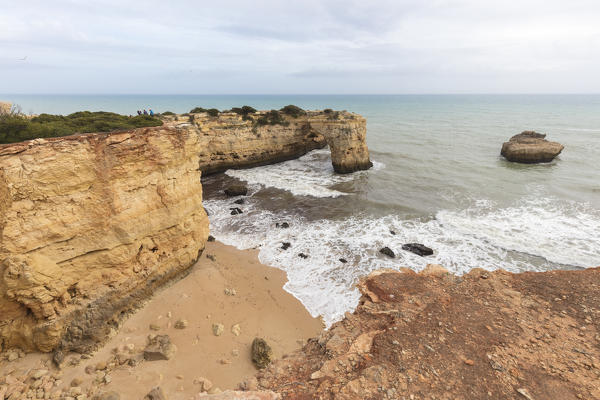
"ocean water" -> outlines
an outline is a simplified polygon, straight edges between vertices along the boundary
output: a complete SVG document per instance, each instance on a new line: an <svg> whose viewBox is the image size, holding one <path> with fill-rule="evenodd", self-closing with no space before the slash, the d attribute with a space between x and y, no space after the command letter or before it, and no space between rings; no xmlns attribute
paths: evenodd
<svg viewBox="0 0 600 400"><path fill-rule="evenodd" d="M130 114L141 108L185 112L196 106L226 108L247 104L263 110L295 104L308 109L344 109L362 114L368 121L368 141L373 169L343 176L333 173L328 149L314 151L299 159L278 164L204 177L205 208L210 212L211 232L217 239L240 248L258 248L261 262L286 270L289 281L284 288L296 296L314 316L321 315L328 326L356 306L360 295L353 286L359 278L376 269L408 267L418 271L430 263L437 263L460 275L476 267L491 270L501 268L514 272L585 268L600 265L600 95L440 95L370 96L0 96L19 104L25 112L67 113L83 109L113 111ZM506 162L499 154L502 142L524 130L536 130L565 145L563 153L551 164L521 165ZM243 181L251 188L241 215L230 216L233 199L227 199L221 192L229 183ZM407 242L420 242L434 249L435 254L422 258L400 249ZM378 250L387 245L397 254L394 260L380 254ZM275 228L277 223L289 222L289 229ZM292 243L288 251L281 248L282 242Z"/></svg>

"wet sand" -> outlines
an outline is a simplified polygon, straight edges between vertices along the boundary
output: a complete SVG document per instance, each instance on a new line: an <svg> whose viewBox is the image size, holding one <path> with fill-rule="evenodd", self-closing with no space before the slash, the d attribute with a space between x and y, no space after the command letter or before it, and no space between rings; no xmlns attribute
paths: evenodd
<svg viewBox="0 0 600 400"><path fill-rule="evenodd" d="M129 318L106 345L76 366L63 367L61 388L67 388L74 378L83 379L81 386L84 393L95 386L96 373L86 373L84 368L104 363L111 358L114 349L133 344L136 353L144 349L149 334L167 334L178 349L174 357L165 361L142 361L136 366L119 366L109 372L110 384L100 384L100 391L116 391L125 399L140 399L155 386L160 385L172 400L187 399L199 392L199 385L193 381L201 376L213 382L213 388L230 389L258 371L251 362L250 349L254 337L262 337L270 344L276 358L299 348L304 340L319 334L323 327L322 322L310 316L300 302L282 288L287 278L283 271L260 264L255 250L241 251L217 242L207 243L205 251L188 276L155 293L145 306ZM30 370L42 367L50 369L50 355L32 354L13 362L0 361L0 376L25 374ZM224 332L219 337L213 334L212 325L224 324ZM181 319L188 321L186 329L175 329L175 322ZM238 323L242 332L237 336L233 334L231 328ZM80 355L68 355L67 364ZM226 294L226 289L235 291L234 295ZM158 326L158 330L149 329L151 324Z"/></svg>

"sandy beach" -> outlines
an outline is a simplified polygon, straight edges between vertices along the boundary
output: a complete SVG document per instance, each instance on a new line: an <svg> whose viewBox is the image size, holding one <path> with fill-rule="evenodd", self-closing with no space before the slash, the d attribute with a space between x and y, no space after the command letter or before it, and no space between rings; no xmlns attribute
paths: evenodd
<svg viewBox="0 0 600 400"><path fill-rule="evenodd" d="M210 242L188 276L156 292L143 308L130 317L104 346L91 356L69 355L61 372L55 371L47 354L31 354L12 362L2 361L0 365L1 379L18 378L40 368L50 370L49 374L58 374L62 383L56 389L68 389L74 379L80 379L83 393L94 393L115 390L125 399L140 399L155 386L160 385L169 395L169 399L188 399L200 392L200 385L193 382L201 377L212 381L212 389L233 389L246 378L254 375L258 371L251 362L250 349L254 337L262 337L271 345L275 358L299 348L305 340L318 334L322 328L321 321L310 316L299 301L281 288L286 281L285 272L260 264L255 250L241 251L217 242ZM175 356L166 361L142 361L135 366L121 365L111 370L109 365L108 379L102 379L106 364L110 363L116 348L138 354L143 350L150 334L168 335L177 348ZM223 324L224 330L220 336L214 336L212 328L213 324ZM174 326L178 320L185 320L188 324L183 330ZM238 324L240 329L239 336L232 333L232 326ZM68 365L81 359L78 365Z"/></svg>

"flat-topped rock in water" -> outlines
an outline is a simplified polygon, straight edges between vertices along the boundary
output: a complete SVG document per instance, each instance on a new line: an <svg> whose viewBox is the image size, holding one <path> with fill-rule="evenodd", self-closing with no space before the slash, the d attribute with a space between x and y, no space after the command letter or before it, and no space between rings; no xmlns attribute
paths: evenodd
<svg viewBox="0 0 600 400"><path fill-rule="evenodd" d="M501 153L508 161L522 163L546 163L551 161L562 152L564 146L559 143L549 141L545 139L546 135L531 131L525 131L512 137L509 141L504 143L502 147Z"/></svg>

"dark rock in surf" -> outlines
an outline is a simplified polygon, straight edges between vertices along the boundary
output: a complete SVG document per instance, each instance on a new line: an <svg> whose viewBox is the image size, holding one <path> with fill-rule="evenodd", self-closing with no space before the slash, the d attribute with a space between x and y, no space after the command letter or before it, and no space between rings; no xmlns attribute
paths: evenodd
<svg viewBox="0 0 600 400"><path fill-rule="evenodd" d="M233 185L228 187L228 188L224 190L225 194L230 197L241 196L245 196L247 193L247 187L243 185Z"/></svg>
<svg viewBox="0 0 600 400"><path fill-rule="evenodd" d="M392 258L395 258L395 254L389 247L385 247L381 249L380 248L380 253L381 253L388 256Z"/></svg>
<svg viewBox="0 0 600 400"><path fill-rule="evenodd" d="M279 228L287 229L290 226L289 223L285 222L281 223L280 225L280 223L276 223L276 227Z"/></svg>
<svg viewBox="0 0 600 400"><path fill-rule="evenodd" d="M234 207L236 208L230 208L231 212L231 215L235 215L242 214L243 212L240 208Z"/></svg>
<svg viewBox="0 0 600 400"><path fill-rule="evenodd" d="M501 151L501 155L505 157L508 161L528 164L537 163L544 163L551 162L555 157L559 155L565 147L559 143L549 141L545 139L546 134L542 134L532 131L526 131L514 136L507 142L503 143Z"/></svg>
<svg viewBox="0 0 600 400"><path fill-rule="evenodd" d="M395 235L396 235L396 232L392 230L390 230L390 234Z"/></svg>
<svg viewBox="0 0 600 400"><path fill-rule="evenodd" d="M339 260L340 262L345 264L346 262L347 264L347 260L343 258L340 258Z"/></svg>
<svg viewBox="0 0 600 400"><path fill-rule="evenodd" d="M235 199L234 203L239 205L243 205L245 202L244 198L241 198L236 200Z"/></svg>
<svg viewBox="0 0 600 400"><path fill-rule="evenodd" d="M281 249L286 250L291 247L291 243L289 242L283 242L281 248Z"/></svg>
<svg viewBox="0 0 600 400"><path fill-rule="evenodd" d="M214 242L215 240L215 238L211 235L209 235L207 239L208 242Z"/></svg>
<svg viewBox="0 0 600 400"><path fill-rule="evenodd" d="M309 256L303 253L299 253L298 255L300 258L307 259L308 257Z"/></svg>
<svg viewBox="0 0 600 400"><path fill-rule="evenodd" d="M402 247L403 250L409 251L420 256L428 256L433 254L433 250L430 248L422 244L416 243L407 243L409 244L404 244Z"/></svg>

